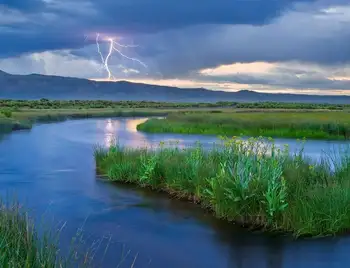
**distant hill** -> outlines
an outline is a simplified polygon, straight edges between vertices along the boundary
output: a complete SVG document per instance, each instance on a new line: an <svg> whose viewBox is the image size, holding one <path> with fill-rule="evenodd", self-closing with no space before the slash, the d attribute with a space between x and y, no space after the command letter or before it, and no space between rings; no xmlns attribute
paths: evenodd
<svg viewBox="0 0 350 268"><path fill-rule="evenodd" d="M67 100L68 99L80 99L89 100L93 99L114 100L133 100L181 102L209 102L226 101L249 102L271 101L282 102L330 103L350 104L350 96L326 96L312 95L290 94L280 94L262 93L246 90L235 92L214 91L201 88L182 88L134 83L124 81L116 82L98 82L85 79L54 76L49 76L36 74L24 75L12 75L0 70L0 99L38 99L42 98Z"/></svg>

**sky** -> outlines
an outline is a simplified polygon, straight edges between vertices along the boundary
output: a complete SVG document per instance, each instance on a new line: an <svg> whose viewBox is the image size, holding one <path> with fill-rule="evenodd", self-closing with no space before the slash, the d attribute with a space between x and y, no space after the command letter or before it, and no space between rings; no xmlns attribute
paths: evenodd
<svg viewBox="0 0 350 268"><path fill-rule="evenodd" d="M183 87L202 87L214 90L236 91L241 90L252 90L264 92L279 92L330 95L337 94L350 95L350 0L344 0L0 0L0 70L15 74L39 73L49 75L67 76L100 80L125 80L136 82ZM108 58L111 43L114 48Z"/></svg>

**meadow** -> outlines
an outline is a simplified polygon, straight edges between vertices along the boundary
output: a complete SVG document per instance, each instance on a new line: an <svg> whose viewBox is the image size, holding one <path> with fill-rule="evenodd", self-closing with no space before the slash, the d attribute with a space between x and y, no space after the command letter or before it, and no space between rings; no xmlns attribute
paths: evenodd
<svg viewBox="0 0 350 268"><path fill-rule="evenodd" d="M157 191L164 191L175 197L181 198L200 204L206 209L211 210L216 217L225 219L250 227L256 227L272 231L289 232L297 236L321 236L348 231L350 227L350 159L348 150L332 155L324 155L320 162L315 163L304 157L301 144L300 151L290 154L288 147L276 148L272 140L267 144L262 138L252 138L246 141L237 138L225 139L211 150L206 151L198 144L195 148L181 149L176 147L166 148L161 144L159 150L143 149L133 149L123 148L117 145L105 149L97 147L95 151L96 168L99 175L105 176L111 181L125 183L130 183L143 187L149 187Z"/></svg>
<svg viewBox="0 0 350 268"><path fill-rule="evenodd" d="M147 132L166 133L201 134L232 136L256 136L294 138L323 139L336 140L346 140L350 138L350 113L343 111L319 111L315 112L291 111L279 112L269 111L256 111L258 112L230 110L232 111L213 111L209 112L203 111L193 111L170 113L166 119L151 119L138 126L138 130Z"/></svg>

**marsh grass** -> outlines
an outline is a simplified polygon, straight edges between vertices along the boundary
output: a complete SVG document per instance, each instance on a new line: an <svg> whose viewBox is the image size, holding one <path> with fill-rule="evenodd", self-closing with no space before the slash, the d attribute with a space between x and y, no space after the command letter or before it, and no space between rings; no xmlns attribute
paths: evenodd
<svg viewBox="0 0 350 268"><path fill-rule="evenodd" d="M278 112L265 112L219 113L197 112L187 112L185 113L171 113L165 120L152 119L138 126L138 130L149 132L167 132L191 134L202 134L223 135L230 136L234 135L245 136L255 136L297 138L324 139L350 139L350 113L344 112L286 112L282 113Z"/></svg>
<svg viewBox="0 0 350 268"><path fill-rule="evenodd" d="M60 247L60 235L65 226L65 222L52 228L43 228L45 224L36 227L40 227L40 233L35 227L34 220L28 216L28 214L16 201L8 204L1 202L0 209L0 267L9 268L51 268L86 267L96 267L97 262L103 263L104 257L108 250L111 241L111 237L105 237L95 240L90 243L84 233L83 226L79 228L75 235L71 240L70 246L62 251ZM122 262L126 257L121 257L115 264L116 266ZM96 256L99 252L100 256L97 261ZM135 256L133 263L137 260ZM125 254L130 255L130 251Z"/></svg>
<svg viewBox="0 0 350 268"><path fill-rule="evenodd" d="M48 237L46 235L43 240L39 240L32 223L29 219L26 213L20 212L18 204L14 204L7 206L1 203L0 216L0 267L54 267L56 260L56 254L57 250L55 244L48 241Z"/></svg>
<svg viewBox="0 0 350 268"><path fill-rule="evenodd" d="M308 235L314 236L334 234L340 232L347 231L350 227L350 163L349 150L338 155L337 164L325 154L320 162L313 162L304 157L301 144L301 150L291 154L287 146L278 149L271 140L268 144L262 138L243 140L236 138L233 139L224 139L220 145L214 146L212 150L204 150L200 144L193 148L182 149L176 148L165 148L162 143L157 150L151 149L133 149L123 148L117 145L113 146L108 149L96 148L95 153L97 172L108 177L112 181L136 184L143 187L150 187L155 190L165 191L173 195L199 203L205 208L212 210L217 217L237 222L243 225L255 226L277 231L292 232L295 236Z"/></svg>
<svg viewBox="0 0 350 268"><path fill-rule="evenodd" d="M29 129L31 128L31 124L29 122L16 120L11 118L5 118L0 116L0 134L3 133L8 133L15 130L25 129Z"/></svg>

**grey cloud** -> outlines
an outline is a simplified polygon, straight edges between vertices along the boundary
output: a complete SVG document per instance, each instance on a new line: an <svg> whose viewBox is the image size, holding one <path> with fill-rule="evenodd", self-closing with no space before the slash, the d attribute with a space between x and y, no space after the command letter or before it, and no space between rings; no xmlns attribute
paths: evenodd
<svg viewBox="0 0 350 268"><path fill-rule="evenodd" d="M333 81L318 72L278 67L273 75L259 76L244 75L212 78L198 76L198 70L236 62L251 62L262 61L273 62L296 61L336 67L350 62L350 15L326 13L323 9L333 5L347 5L350 11L350 3L346 0L288 1L271 1L266 5L266 1L241 1L237 0L223 1L206 0L196 5L194 1L126 0L112 1L56 0L50 3L36 2L35 7L20 7L20 1L12 2L11 8L26 16L27 22L17 23L0 31L0 58L19 55L25 53L65 49L72 49L72 56L99 61L93 39L84 40L84 34L99 32L113 33L127 37L126 44L132 39L141 46L130 52L132 56L137 56L149 66L147 72L150 78L179 78L212 79L216 81L228 81L244 84L267 85L274 87L310 88L325 89L350 89L349 81ZM117 70L119 59L115 58L110 61ZM338 68L337 75L342 76L346 75ZM93 65L87 75L93 73ZM304 75L299 79L297 75Z"/></svg>
<svg viewBox="0 0 350 268"><path fill-rule="evenodd" d="M322 72L310 70L310 71L291 69L285 67L281 68L277 67L270 72L265 74L237 74L217 76L206 76L198 75L197 79L206 81L225 82L231 82L241 84L259 85L271 87L299 89L338 90L350 90L350 80L336 80L328 77L328 75L333 75L338 72L331 73L326 67ZM350 75L349 71L346 75Z"/></svg>
<svg viewBox="0 0 350 268"><path fill-rule="evenodd" d="M140 43L147 47L163 51L148 60L156 63L164 76L169 78L189 75L197 70L235 62L253 62L257 61L278 62L296 60L302 62L312 62L327 65L337 65L350 62L350 16L346 17L347 23L340 23L330 15L325 15L321 19L307 12L299 12L295 11L285 15L272 24L260 26L243 25L225 26L217 26L208 33L205 26L192 27L181 31L169 31L146 36L138 39L136 43Z"/></svg>
<svg viewBox="0 0 350 268"><path fill-rule="evenodd" d="M30 16L30 21L14 27L19 27L25 31L34 32L33 36L26 36L24 44L21 35L14 35L8 36L0 32L0 41L8 40L12 43L21 43L21 46L15 46L7 53L8 42L0 42L0 58L17 54L48 50L57 47L64 49L81 47L85 45L82 37L78 47L75 40L70 43L71 38L65 33L71 33L83 35L90 32L104 32L127 35L136 35L147 32L156 32L198 25L232 25L239 24L264 25L280 15L295 3L311 3L316 0L283 0L273 1L257 0L253 1L231 0L223 0L219 1L213 0L192 1L184 0L101 0L97 1L79 0L1 0L0 5L13 9ZM41 39L52 39L57 41L57 45L46 46L46 42Z"/></svg>

